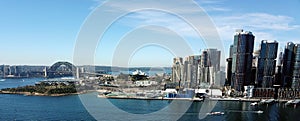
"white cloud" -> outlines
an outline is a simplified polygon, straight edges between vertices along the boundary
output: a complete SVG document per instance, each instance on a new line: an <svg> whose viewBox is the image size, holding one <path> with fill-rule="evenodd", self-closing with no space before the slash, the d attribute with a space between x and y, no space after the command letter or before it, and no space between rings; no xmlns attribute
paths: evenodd
<svg viewBox="0 0 300 121"><path fill-rule="evenodd" d="M289 31L299 29L300 25L296 25L292 24L294 18L288 16L280 15L274 15L266 13L250 13L234 14L227 16L229 15L212 16L212 20L214 21L221 36L222 40L232 40L234 31L241 28L252 31L258 39L277 39L272 33L267 31ZM128 21L122 22L124 25L135 26L141 23L156 25L162 25L172 29L184 35L194 37L198 37L192 28L186 23L180 20L176 16L161 12L155 11L143 11L136 14L132 14L129 16L130 20ZM179 7L171 8L163 4L156 2L151 2L152 6L164 8L167 10L171 10L189 15L189 17L197 19L198 14L194 14L200 11L196 8L191 7L189 2L179 5L175 2L168 4L174 4L174 6L181 6ZM199 5L207 11L230 11L230 9L223 7L225 0L195 0ZM129 4L125 1L121 1L114 4L109 4L109 6L113 8L117 8L117 10L130 11L129 7L123 4ZM141 4L148 4L146 1L144 2L136 2L130 3L130 8L137 6L144 6ZM95 0L98 4L102 4L104 0ZM210 33L211 37L217 33ZM211 29L209 28L201 27L204 29Z"/></svg>
<svg viewBox="0 0 300 121"><path fill-rule="evenodd" d="M264 29L277 30L291 30L296 29L300 27L299 25L291 25L291 21L292 23L294 20L292 17L280 15L275 15L264 13L248 13L244 14L231 16L225 16L217 17L216 21L221 20L223 24L224 25L240 25L246 27L257 29L266 30ZM220 23L222 23L221 22L217 22Z"/></svg>
<svg viewBox="0 0 300 121"><path fill-rule="evenodd" d="M115 12L122 11L132 12L132 8L139 8L140 6L144 6L151 3L151 6L156 6L153 8L163 8L163 11L168 12L168 10L175 12L175 14L183 14L187 16L191 20L196 21L202 25L201 28L210 37L216 35L215 27L211 28L211 22L206 21L208 16L206 11L219 11L217 12L226 11L231 11L227 8L221 6L224 0L199 0L201 1L195 0L188 0L183 2L179 0L178 2L174 1L172 2L168 1L154 2L149 1L139 2L131 2L129 5L127 1L119 1L112 4L108 4L107 7L112 9L108 9L107 11L112 12L116 10ZM150 11L145 11L139 12L135 14L130 14L129 18L132 18L126 21L122 21L123 25L131 26L135 26L141 24L159 25L164 26L171 29L184 36L193 37L199 37L193 28L187 23L179 19L177 15L172 15L167 13L163 13L162 11L154 11L148 10ZM95 0L98 4L102 4L104 0ZM192 4L198 3L197 7L192 5ZM200 6L203 10L199 9ZM177 5L179 7L173 7ZM198 28L199 30L199 25Z"/></svg>
<svg viewBox="0 0 300 121"><path fill-rule="evenodd" d="M123 24L126 25L132 26L132 27L140 25L158 25L163 26L170 29L175 31L178 33L179 33L184 36L194 37L198 37L198 36L191 26L190 26L186 23L180 19L176 16L166 13L155 11L142 11L130 15L126 17L126 21L122 21Z"/></svg>
<svg viewBox="0 0 300 121"><path fill-rule="evenodd" d="M203 6L204 10L209 12L213 11L222 12L226 12L231 11L231 9L222 7L214 6L204 6L204 8Z"/></svg>
<svg viewBox="0 0 300 121"><path fill-rule="evenodd" d="M280 32L288 32L300 28L300 25L294 24L292 23L295 21L293 17L282 15L277 15L266 13L245 13L237 14L232 11L231 15L221 14L217 16L212 15L212 19L215 23L219 34L224 43L232 43L234 33L236 29L242 29L252 31L256 37L256 43L260 43L261 40L275 40L282 39L273 31ZM191 37L199 37L190 25L181 20L176 16L166 13L159 11L141 11L134 14L130 14L127 18L131 20L122 22L122 24L130 26L135 26L140 24L161 25L171 29L183 35ZM199 10L196 8L190 7L190 3L188 2L178 5L176 2L168 3L169 4L174 4L173 6L180 6L171 8L164 4L158 3L154 3L152 6L165 8L167 10L171 10L175 11L179 13L183 13L193 19L199 22L203 22L199 18ZM202 0L196 1L205 11L212 12L210 11L219 12L230 11L232 10L223 6L224 2L223 0ZM124 6L124 1L109 5L113 8L119 8L116 10L131 11L128 7ZM133 2L135 3L130 3L130 7L139 6L144 6L141 4L149 4L146 2ZM206 29L207 32L211 32L208 36L214 36L216 35L215 31L210 31L211 28L204 26L200 29ZM227 48L224 50L228 50Z"/></svg>
<svg viewBox="0 0 300 121"><path fill-rule="evenodd" d="M252 31L256 37L256 42L260 42L262 40L277 40L278 38L275 34L274 36L274 31L281 32L286 32L300 28L300 25L295 25L291 23L295 20L292 17L280 15L275 15L264 13L246 13L241 15L223 16L217 16L213 17L213 21L214 20L219 32L222 39L223 40L232 41L233 39L233 34L236 29L244 29L250 31Z"/></svg>

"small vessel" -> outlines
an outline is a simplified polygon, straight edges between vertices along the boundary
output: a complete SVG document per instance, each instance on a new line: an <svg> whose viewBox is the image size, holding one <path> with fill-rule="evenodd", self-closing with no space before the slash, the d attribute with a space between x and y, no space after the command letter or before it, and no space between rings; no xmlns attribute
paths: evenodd
<svg viewBox="0 0 300 121"><path fill-rule="evenodd" d="M254 102L249 105L251 106L255 106L259 104L256 102Z"/></svg>
<svg viewBox="0 0 300 121"><path fill-rule="evenodd" d="M212 113L207 113L207 115L224 115L224 112L210 112Z"/></svg>
<svg viewBox="0 0 300 121"><path fill-rule="evenodd" d="M5 79L0 79L0 81L5 81Z"/></svg>
<svg viewBox="0 0 300 121"><path fill-rule="evenodd" d="M265 104L266 102L266 100L262 100L261 99L260 104Z"/></svg>
<svg viewBox="0 0 300 121"><path fill-rule="evenodd" d="M286 105L284 106L294 106L295 109L300 102L300 99L296 99L294 100L290 100L284 104Z"/></svg>
<svg viewBox="0 0 300 121"><path fill-rule="evenodd" d="M146 73L141 71L142 70L137 70L133 72L132 71L132 75L146 75Z"/></svg>
<svg viewBox="0 0 300 121"><path fill-rule="evenodd" d="M261 104L267 105L275 103L275 99L270 99L266 100L262 100L258 103Z"/></svg>
<svg viewBox="0 0 300 121"><path fill-rule="evenodd" d="M256 112L260 114L264 112L260 110L258 110L258 111Z"/></svg>
<svg viewBox="0 0 300 121"><path fill-rule="evenodd" d="M293 103L295 101L293 100L289 100L289 101L285 103L285 105L289 105Z"/></svg>

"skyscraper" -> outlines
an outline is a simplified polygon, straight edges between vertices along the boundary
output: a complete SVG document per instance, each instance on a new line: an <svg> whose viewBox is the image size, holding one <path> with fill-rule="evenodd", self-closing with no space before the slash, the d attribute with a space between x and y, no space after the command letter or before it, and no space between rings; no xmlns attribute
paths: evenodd
<svg viewBox="0 0 300 121"><path fill-rule="evenodd" d="M226 75L225 71L217 71L219 72L215 72L214 77L215 77L214 82L214 86L217 87L221 87L225 85L225 77L226 77L225 73Z"/></svg>
<svg viewBox="0 0 300 121"><path fill-rule="evenodd" d="M294 52L293 67L292 82L292 88L296 89L300 89L300 44L296 44L294 48Z"/></svg>
<svg viewBox="0 0 300 121"><path fill-rule="evenodd" d="M227 63L227 71L226 80L225 84L228 86L232 85L231 84L232 74L232 58L228 58L226 59Z"/></svg>
<svg viewBox="0 0 300 121"><path fill-rule="evenodd" d="M234 44L232 50L233 50L232 59L232 82L231 84L234 89L238 91L243 91L243 87L249 85L251 81L251 73L253 54L252 56L254 44L254 38L255 38L252 32L240 30L237 30L234 37Z"/></svg>
<svg viewBox="0 0 300 121"><path fill-rule="evenodd" d="M294 48L295 44L291 42L288 42L286 46L285 47L283 57L282 75L282 82L283 80L282 84L284 84L281 86L286 87L291 87L292 83L292 74L294 55Z"/></svg>
<svg viewBox="0 0 300 121"><path fill-rule="evenodd" d="M200 61L200 55L192 55L194 56L189 56L185 58L184 67L185 68L184 75L184 83L185 87L192 88L197 86L198 84L198 79L197 75L198 71L198 65Z"/></svg>
<svg viewBox="0 0 300 121"><path fill-rule="evenodd" d="M172 76L172 81L174 82L178 82L179 84L181 80L182 82L183 78L183 59L180 57L176 58L173 59Z"/></svg>
<svg viewBox="0 0 300 121"><path fill-rule="evenodd" d="M228 86L232 85L231 84L232 78L232 61L233 49L233 45L231 45L230 48L229 54L229 58L226 59L227 63L227 68L226 72L227 72L226 76L226 80L225 84Z"/></svg>
<svg viewBox="0 0 300 121"><path fill-rule="evenodd" d="M200 82L206 83L211 85L214 84L215 78L215 73L219 71L220 71L220 61L221 51L220 51L216 49L207 49L203 51L202 50L201 61L201 62L199 66L199 76Z"/></svg>
<svg viewBox="0 0 300 121"><path fill-rule="evenodd" d="M207 49L209 63L211 67L213 67L214 70L212 71L215 72L220 71L220 61L221 51L220 51L216 49Z"/></svg>
<svg viewBox="0 0 300 121"><path fill-rule="evenodd" d="M201 59L198 70L200 83L209 83L210 81L210 79L208 75L209 75L209 64L210 66L209 61L209 57L207 51L205 51L207 50L203 51L202 50Z"/></svg>
<svg viewBox="0 0 300 121"><path fill-rule="evenodd" d="M278 47L278 42L274 41L270 41L262 40L260 46L259 54L257 62L256 81L256 85L259 87L267 88L268 87L272 87L274 83L275 80L274 79L275 74L276 62Z"/></svg>
<svg viewBox="0 0 300 121"><path fill-rule="evenodd" d="M282 80L281 82L282 76L282 66L283 54L282 50L281 50L278 56L276 69L275 72L275 85L282 85Z"/></svg>

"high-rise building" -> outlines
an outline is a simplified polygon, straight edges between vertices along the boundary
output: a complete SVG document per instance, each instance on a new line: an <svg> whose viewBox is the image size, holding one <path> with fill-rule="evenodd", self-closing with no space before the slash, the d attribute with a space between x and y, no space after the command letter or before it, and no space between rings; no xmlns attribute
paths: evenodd
<svg viewBox="0 0 300 121"><path fill-rule="evenodd" d="M233 49L233 45L230 46L229 54L229 58L226 59L227 63L226 78L226 82L224 83L228 86L232 85L231 84L232 78L232 61Z"/></svg>
<svg viewBox="0 0 300 121"><path fill-rule="evenodd" d="M172 74L172 80L173 82L177 82L180 83L183 79L183 59L180 57L176 58L173 59Z"/></svg>
<svg viewBox="0 0 300 121"><path fill-rule="evenodd" d="M206 50L202 51L200 64L199 65L198 71L199 79L200 83L209 83L210 79L208 75L209 75L209 64L210 66L209 60L209 56Z"/></svg>
<svg viewBox="0 0 300 121"><path fill-rule="evenodd" d="M293 67L292 82L292 88L296 89L300 89L300 44L295 44L294 51Z"/></svg>
<svg viewBox="0 0 300 121"><path fill-rule="evenodd" d="M217 87L221 87L225 85L225 76L226 78L225 74L227 74L223 71L220 71L216 72L214 76L215 78L215 80L213 86Z"/></svg>
<svg viewBox="0 0 300 121"><path fill-rule="evenodd" d="M265 88L272 87L274 83L276 65L276 61L278 48L278 42L274 41L270 41L262 40L260 46L259 54L257 62L256 81L256 83L257 87L261 87Z"/></svg>
<svg viewBox="0 0 300 121"><path fill-rule="evenodd" d="M253 57L252 66L251 81L250 84L253 85L255 85L255 87L258 87L258 83L256 81L257 70L259 70L257 68L259 60L260 53L260 49L257 49L259 50L255 50L253 53Z"/></svg>
<svg viewBox="0 0 300 121"><path fill-rule="evenodd" d="M281 51L278 56L276 69L275 72L275 85L282 85L282 80L281 82L282 76L282 64L283 56L283 52Z"/></svg>
<svg viewBox="0 0 300 121"><path fill-rule="evenodd" d="M209 60L209 56L207 51L205 50L206 51L202 51L200 65L202 67L209 67L210 65Z"/></svg>
<svg viewBox="0 0 300 121"><path fill-rule="evenodd" d="M282 85L284 87L291 87L292 83L292 75L293 71L292 70L293 66L294 54L294 48L295 44L291 42L288 42L286 46L285 47L283 57L282 74L282 82L283 80Z"/></svg>
<svg viewBox="0 0 300 121"><path fill-rule="evenodd" d="M254 40L255 38L252 32L240 30L237 30L234 37L234 42L232 50L232 82L231 84L234 89L238 91L243 91L243 87L246 86L250 85L251 80L251 76L252 62L253 57L252 52L253 54Z"/></svg>
<svg viewBox="0 0 300 121"><path fill-rule="evenodd" d="M200 82L212 85L213 84L215 83L215 73L219 71L220 71L220 61L221 51L220 51L216 49L207 49L203 51L202 50L201 61L199 65L198 72Z"/></svg>
<svg viewBox="0 0 300 121"><path fill-rule="evenodd" d="M198 76L197 78L198 70L198 65L200 61L200 55L192 55L194 56L189 56L185 58L184 67L185 68L184 75L184 83L182 83L185 87L189 88L193 88L197 86L199 82L198 81Z"/></svg>
<svg viewBox="0 0 300 121"><path fill-rule="evenodd" d="M232 58L233 53L234 49L233 51L234 47L233 45L230 45L229 58Z"/></svg>
<svg viewBox="0 0 300 121"><path fill-rule="evenodd" d="M195 88L200 87L201 83L206 86L210 84L211 85L215 83L215 76L216 72L219 72L218 75L223 76L220 71L220 57L221 51L220 51L216 49L208 49L204 51L203 50L201 55L194 55L186 57L185 57L184 61L182 58L174 58L173 60L172 75L172 81L174 82L178 82L180 87L183 88Z"/></svg>
<svg viewBox="0 0 300 121"><path fill-rule="evenodd" d="M232 58L228 58L226 59L227 63L227 71L226 80L225 84L228 86L231 85L232 73Z"/></svg>
<svg viewBox="0 0 300 121"><path fill-rule="evenodd" d="M207 49L209 63L211 67L213 67L214 70L212 71L215 72L220 71L220 63L221 51L220 51L216 49Z"/></svg>

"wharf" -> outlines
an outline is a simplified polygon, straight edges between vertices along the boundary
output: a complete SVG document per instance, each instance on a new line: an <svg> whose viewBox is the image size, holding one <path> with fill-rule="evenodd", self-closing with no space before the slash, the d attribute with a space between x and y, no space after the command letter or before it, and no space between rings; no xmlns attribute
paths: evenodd
<svg viewBox="0 0 300 121"><path fill-rule="evenodd" d="M159 97L155 98L141 97L134 97L118 96L105 96L99 95L97 96L101 98L114 99L127 99L142 100L176 100L191 101L203 101L203 99L195 98L173 98Z"/></svg>

